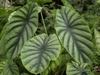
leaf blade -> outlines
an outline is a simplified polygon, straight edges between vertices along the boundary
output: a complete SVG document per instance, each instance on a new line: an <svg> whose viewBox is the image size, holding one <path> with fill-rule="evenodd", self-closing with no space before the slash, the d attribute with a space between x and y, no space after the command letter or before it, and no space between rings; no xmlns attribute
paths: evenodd
<svg viewBox="0 0 100 75"><path fill-rule="evenodd" d="M4 40L5 46L5 54L6 54L8 59L12 59L14 58L19 54L22 47L25 42L29 39L30 39L37 29L38 25L38 9L37 9L38 7L36 3L29 3L27 4L22 8L15 12L10 19L7 24L6 31L3 38L0 40Z"/></svg>
<svg viewBox="0 0 100 75"><path fill-rule="evenodd" d="M19 70L16 64L12 61L4 61L6 62L2 64L1 62L0 64L0 68L4 69L1 71L3 72L0 72L1 75L19 75ZM2 65L3 65L3 66L2 67Z"/></svg>
<svg viewBox="0 0 100 75"><path fill-rule="evenodd" d="M48 37L47 36L46 34L43 34L36 36L25 43L25 44L22 49L21 56L21 58L22 62L26 69L32 73L36 74L40 73L45 70L48 66L50 62L50 60L55 60L58 56L60 52L60 45L58 40L55 34L53 34Z"/></svg>
<svg viewBox="0 0 100 75"><path fill-rule="evenodd" d="M66 74L71 75L94 75L91 71L89 65L86 63L80 65L75 62L69 62L67 65Z"/></svg>
<svg viewBox="0 0 100 75"><path fill-rule="evenodd" d="M55 29L58 36L61 42L66 49L73 58L79 63L91 63L93 58L93 48L92 37L90 33L89 27L88 27L86 22L79 16L81 15L78 15L75 11L70 9L67 7L62 7L62 9L57 11L56 18ZM85 42L86 41L88 42Z"/></svg>

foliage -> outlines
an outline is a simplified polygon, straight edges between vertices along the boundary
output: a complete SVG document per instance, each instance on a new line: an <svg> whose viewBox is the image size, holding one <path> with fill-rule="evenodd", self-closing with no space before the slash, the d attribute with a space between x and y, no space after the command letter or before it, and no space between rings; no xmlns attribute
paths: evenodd
<svg viewBox="0 0 100 75"><path fill-rule="evenodd" d="M34 73L40 73L47 68L50 62L50 60L55 60L58 56L60 52L60 45L58 40L57 39L56 35L54 34L48 36L48 38L46 34L40 34L42 35L35 36L35 37L30 39L30 40L26 42L21 51L22 51L21 54L21 59L23 64L26 68L27 69L31 72Z"/></svg>
<svg viewBox="0 0 100 75"><path fill-rule="evenodd" d="M10 0L0 0L0 75L99 75L100 73L99 69L100 63L100 11L100 0L14 0L16 1Z"/></svg>
<svg viewBox="0 0 100 75"><path fill-rule="evenodd" d="M68 52L75 60L76 61L79 63L90 63L92 61L93 55L93 48L92 48L93 46L91 36L90 31L88 27L88 26L80 16L74 11L69 9L70 8L64 7L59 11L58 9L56 16L56 21L55 28L57 32L59 38L61 42ZM85 42L86 41L88 42Z"/></svg>
<svg viewBox="0 0 100 75"><path fill-rule="evenodd" d="M67 65L67 72L66 70L67 75L94 75L91 71L87 63L82 64L80 65L74 62L69 62Z"/></svg>

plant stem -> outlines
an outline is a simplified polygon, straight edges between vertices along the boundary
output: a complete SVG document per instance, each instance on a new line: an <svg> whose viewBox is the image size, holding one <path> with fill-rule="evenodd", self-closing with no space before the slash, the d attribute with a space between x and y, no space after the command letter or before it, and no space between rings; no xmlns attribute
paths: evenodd
<svg viewBox="0 0 100 75"><path fill-rule="evenodd" d="M45 23L43 18L42 11L41 14L42 22L44 26L45 33L48 35Z"/></svg>

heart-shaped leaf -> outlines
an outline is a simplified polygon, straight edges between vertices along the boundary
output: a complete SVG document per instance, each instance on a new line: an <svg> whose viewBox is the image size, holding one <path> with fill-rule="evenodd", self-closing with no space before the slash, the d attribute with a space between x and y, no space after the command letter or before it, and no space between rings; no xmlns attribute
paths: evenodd
<svg viewBox="0 0 100 75"><path fill-rule="evenodd" d="M25 5L25 6L14 13L6 25L7 25L5 33L1 40L2 41L4 42L0 42L2 44L3 43L4 43L3 46L2 45L0 46L3 47L0 51L2 52L2 49L3 51L5 47L5 52L8 58L11 59L15 58L20 52L21 49L24 43L29 39L30 39L37 29L38 23L38 7L36 3L29 3Z"/></svg>
<svg viewBox="0 0 100 75"><path fill-rule="evenodd" d="M94 75L91 71L89 65L86 63L85 63L81 65L80 65L75 62L71 62L70 64L70 61L67 65L66 74L69 75Z"/></svg>
<svg viewBox="0 0 100 75"><path fill-rule="evenodd" d="M0 62L0 75L19 75L19 71L17 65L12 61L8 62L10 61L2 61L4 62ZM2 67L2 72L1 70Z"/></svg>
<svg viewBox="0 0 100 75"><path fill-rule="evenodd" d="M53 34L49 36L45 35L47 34L42 34L37 36L36 36L32 38L28 41L26 42L21 51L21 58L22 62L26 69L32 73L36 74L39 73L40 73L45 70L48 66L50 62L50 60L55 60L58 56L60 52L60 45L58 40L55 34Z"/></svg>
<svg viewBox="0 0 100 75"><path fill-rule="evenodd" d="M69 9L71 8L66 7L62 7L62 9L61 10L57 10L56 16L56 20L55 27L57 34L61 42L66 49L73 58L79 63L83 63L85 62L90 63L92 62L93 54L93 48L92 37L88 26L86 22L81 18L79 14L78 14L73 10Z"/></svg>

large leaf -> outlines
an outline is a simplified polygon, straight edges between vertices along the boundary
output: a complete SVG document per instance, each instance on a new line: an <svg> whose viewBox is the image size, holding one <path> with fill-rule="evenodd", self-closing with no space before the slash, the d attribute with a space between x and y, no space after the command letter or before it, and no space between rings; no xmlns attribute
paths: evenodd
<svg viewBox="0 0 100 75"><path fill-rule="evenodd" d="M70 61L67 65L66 74L69 75L95 75L91 72L90 68L87 63L82 64L80 65L74 62L70 63Z"/></svg>
<svg viewBox="0 0 100 75"><path fill-rule="evenodd" d="M61 42L66 49L73 58L79 63L83 63L85 62L90 63L92 62L93 54L93 47L92 38L89 28L87 24L80 16L81 15L78 15L75 11L70 9L67 7L62 7L62 9L61 10L57 10L56 19L55 28L58 36Z"/></svg>
<svg viewBox="0 0 100 75"><path fill-rule="evenodd" d="M3 61L1 62L0 63L0 75L19 75L19 71L17 66L13 61L7 62L9 61ZM2 72L1 70L2 67Z"/></svg>
<svg viewBox="0 0 100 75"><path fill-rule="evenodd" d="M21 51L21 58L22 62L26 69L32 73L36 74L39 73L40 73L45 70L48 66L50 62L50 60L55 60L58 56L60 52L60 45L58 40L55 34L53 34L49 36L45 35L47 34L42 34L37 36L36 36L32 38L28 41L26 42Z"/></svg>
<svg viewBox="0 0 100 75"><path fill-rule="evenodd" d="M29 39L30 39L37 29L38 23L38 7L36 3L29 3L22 8L15 12L14 13L10 19L9 20L7 24L6 31L4 30L5 33L1 40L2 41L4 41L0 43L1 49L0 51L2 52L2 49L3 51L5 47L5 52L8 58L10 59L14 58L19 54L22 47L25 42Z"/></svg>

